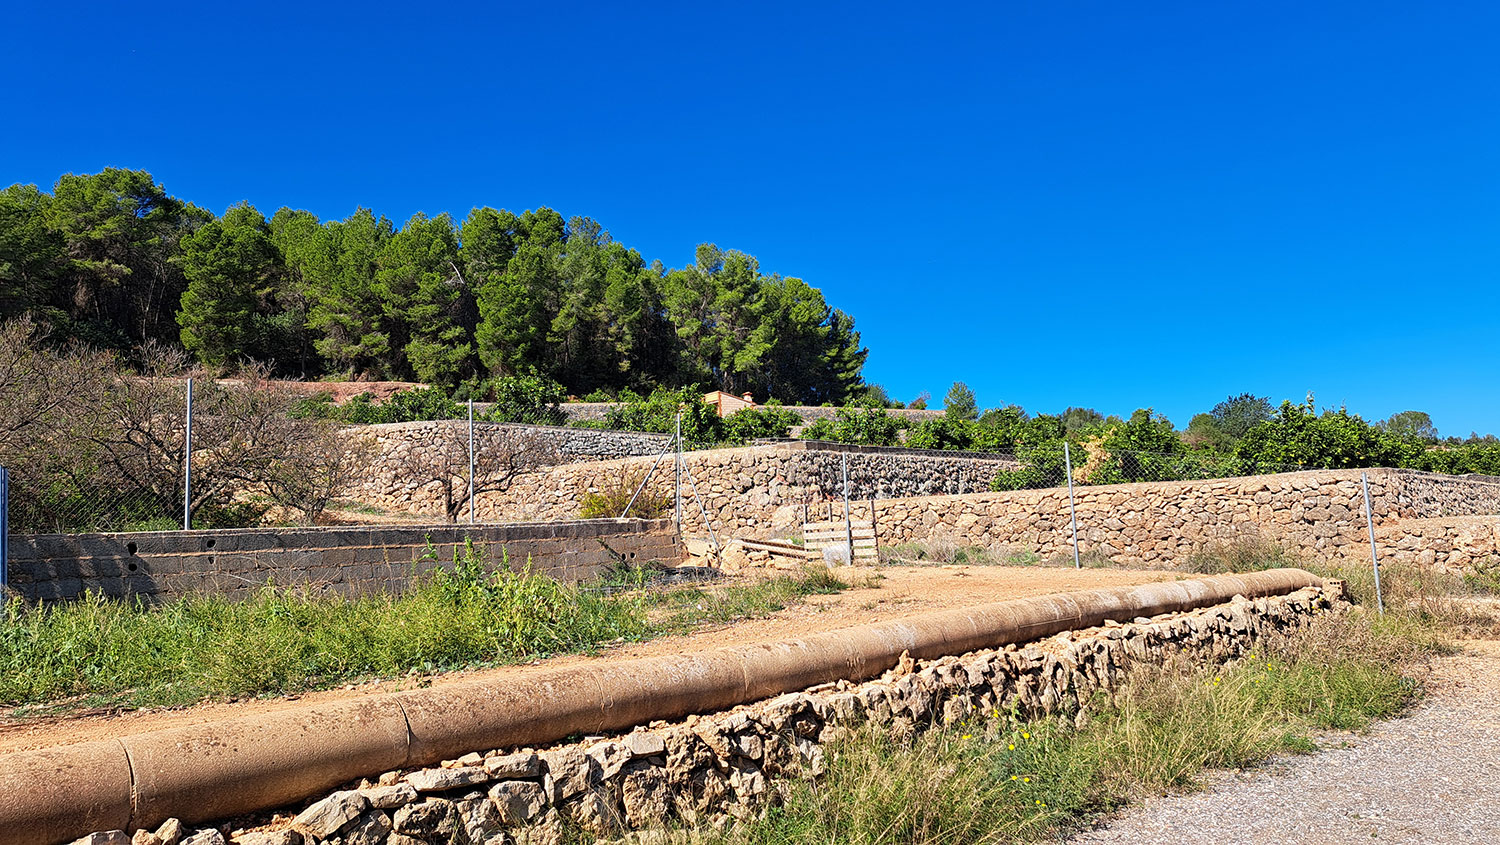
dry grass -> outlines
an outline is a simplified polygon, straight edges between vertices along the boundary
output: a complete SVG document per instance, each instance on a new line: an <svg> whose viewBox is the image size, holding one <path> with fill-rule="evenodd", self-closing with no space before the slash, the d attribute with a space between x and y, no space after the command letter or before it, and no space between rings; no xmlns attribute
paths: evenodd
<svg viewBox="0 0 1500 845"><path fill-rule="evenodd" d="M831 748L826 776L792 785L785 804L758 820L725 832L679 831L680 840L728 845L978 843L1048 841L1142 795L1191 787L1203 769L1251 765L1276 753L1312 751L1311 735L1322 728L1359 729L1404 707L1418 689L1401 671L1427 652L1428 645L1363 613L1322 615L1302 632L1267 644L1257 652L1223 667L1194 667L1184 662L1137 675L1087 720L1052 718L1019 723L996 711L969 725L934 729L905 744L869 727Z"/></svg>

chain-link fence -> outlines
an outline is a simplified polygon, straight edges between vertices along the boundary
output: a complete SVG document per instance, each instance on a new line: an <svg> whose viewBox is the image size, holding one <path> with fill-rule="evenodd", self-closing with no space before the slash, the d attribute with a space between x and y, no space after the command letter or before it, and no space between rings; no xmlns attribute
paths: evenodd
<svg viewBox="0 0 1500 845"><path fill-rule="evenodd" d="M8 427L0 455L11 477L10 518L13 533L78 533L313 524L356 472L361 456L331 422L298 416L296 396L270 382L229 382L161 377L121 377L99 386L97 377L78 383L84 390L57 400L39 418Z"/></svg>

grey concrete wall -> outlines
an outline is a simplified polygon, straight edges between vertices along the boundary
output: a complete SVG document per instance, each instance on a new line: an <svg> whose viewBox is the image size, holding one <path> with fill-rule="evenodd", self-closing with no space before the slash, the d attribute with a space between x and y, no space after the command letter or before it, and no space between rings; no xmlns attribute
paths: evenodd
<svg viewBox="0 0 1500 845"><path fill-rule="evenodd" d="M15 535L10 539L10 588L27 601L67 600L92 590L113 597L140 597L153 602L204 592L243 597L270 582L285 586L302 586L344 595L403 591L417 575L439 568L449 568L467 538L480 548L492 569L507 563L515 570L530 562L534 570L567 581L587 580L620 560L642 564L655 560L676 564L684 555L673 525L669 520L600 520L529 524L217 530L64 535Z"/></svg>

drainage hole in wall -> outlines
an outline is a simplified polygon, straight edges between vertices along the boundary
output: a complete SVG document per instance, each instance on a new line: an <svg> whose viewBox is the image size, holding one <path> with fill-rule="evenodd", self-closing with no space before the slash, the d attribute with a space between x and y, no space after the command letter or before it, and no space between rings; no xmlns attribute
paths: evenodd
<svg viewBox="0 0 1500 845"><path fill-rule="evenodd" d="M134 562L130 562L127 567L129 571L134 572L138 570L138 564Z"/></svg>
<svg viewBox="0 0 1500 845"><path fill-rule="evenodd" d="M127 552L131 555L136 555L138 547L136 542L129 542L127 545Z"/></svg>
<svg viewBox="0 0 1500 845"><path fill-rule="evenodd" d="M206 540L206 548L211 549L215 547L215 539L210 538Z"/></svg>

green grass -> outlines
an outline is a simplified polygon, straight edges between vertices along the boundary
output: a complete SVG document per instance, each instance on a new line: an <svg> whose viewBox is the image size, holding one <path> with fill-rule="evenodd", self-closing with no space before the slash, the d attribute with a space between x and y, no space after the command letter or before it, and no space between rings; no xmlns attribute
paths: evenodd
<svg viewBox="0 0 1500 845"><path fill-rule="evenodd" d="M809 595L838 593L852 586L825 568L810 567L797 576L781 576L750 584L733 584L720 587L696 587L682 588L649 596L646 602L658 612L652 614L656 628L663 631L684 632L704 624L726 623L741 619L760 617L779 611Z"/></svg>
<svg viewBox="0 0 1500 845"><path fill-rule="evenodd" d="M402 596L334 597L269 586L247 601L204 595L152 607L90 595L76 602L31 608L13 601L0 625L0 705L56 711L88 707L175 706L202 700L271 695L329 687L357 680L431 673L525 661L555 654L589 652L614 641L633 641L685 630L703 622L724 622L775 611L807 594L835 592L847 586L823 571L716 589L691 588L659 593L643 588L643 581L616 584L612 590L567 585L528 571L487 573L473 549L451 571L438 569Z"/></svg>
<svg viewBox="0 0 1500 845"><path fill-rule="evenodd" d="M869 727L832 746L824 777L794 784L784 805L731 832L684 831L683 841L761 845L832 843L986 843L1051 841L1140 796L1190 787L1204 768L1247 766L1277 753L1311 751L1314 730L1357 729L1398 712L1418 690L1399 670L1422 646L1371 626L1357 615L1324 616L1309 630L1228 666L1204 669L1178 665L1135 678L1079 727L1067 718L1017 722L995 711L974 723L931 730L905 744Z"/></svg>

